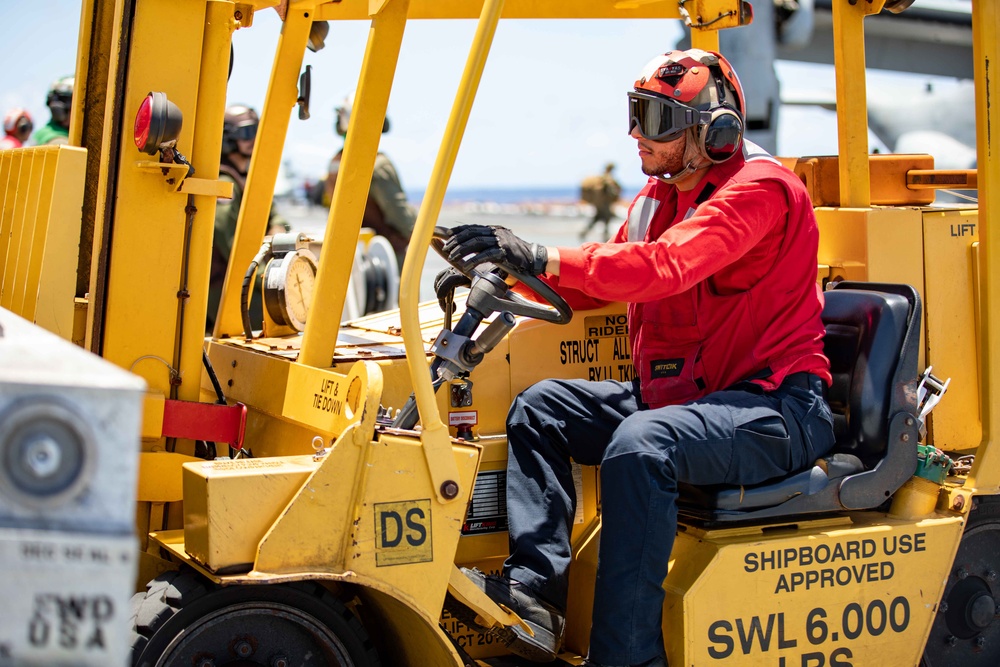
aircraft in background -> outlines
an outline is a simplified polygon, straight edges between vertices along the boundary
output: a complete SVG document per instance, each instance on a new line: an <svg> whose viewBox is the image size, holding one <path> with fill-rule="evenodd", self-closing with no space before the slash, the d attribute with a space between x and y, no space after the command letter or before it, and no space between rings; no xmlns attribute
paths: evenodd
<svg viewBox="0 0 1000 667"><path fill-rule="evenodd" d="M967 0L900 0L886 5L889 10L866 19L866 62L872 68L954 79L925 85L913 80L889 84L868 85L868 128L890 151L898 153L926 153L934 156L936 169L967 169L976 167L974 88L972 77L971 1ZM832 0L764 0L754 3L754 21L748 28L720 32L720 48L738 72L747 95L747 138L776 153L778 113L782 105L813 105L835 110L835 93L832 89L816 91L803 86L783 91L773 63L779 60L832 65Z"/></svg>
<svg viewBox="0 0 1000 667"><path fill-rule="evenodd" d="M939 169L976 169L976 137L973 80L963 80L921 84L917 82L883 83L868 86L868 124L870 132L892 153L926 153L935 156L935 167ZM835 92L831 90L812 90L797 88L781 94L781 104L793 106L818 106L832 111L836 108Z"/></svg>

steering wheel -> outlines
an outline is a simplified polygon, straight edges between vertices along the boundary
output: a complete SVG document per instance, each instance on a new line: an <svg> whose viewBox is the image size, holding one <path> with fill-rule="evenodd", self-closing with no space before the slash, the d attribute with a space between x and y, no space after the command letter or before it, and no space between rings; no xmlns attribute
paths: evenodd
<svg viewBox="0 0 1000 667"><path fill-rule="evenodd" d="M515 278L536 293L546 303L538 303L523 297L509 288L488 294L482 296L481 304L491 308L494 312L507 311L514 314L559 324L566 324L572 319L572 310L566 301L549 285L535 276L519 272L504 262L495 262L496 266ZM436 225L431 242L433 249L454 268L473 281L477 279L487 280L492 284L497 283L492 272L483 269L484 264L465 270L450 259L443 249L444 243L453 235L449 228Z"/></svg>

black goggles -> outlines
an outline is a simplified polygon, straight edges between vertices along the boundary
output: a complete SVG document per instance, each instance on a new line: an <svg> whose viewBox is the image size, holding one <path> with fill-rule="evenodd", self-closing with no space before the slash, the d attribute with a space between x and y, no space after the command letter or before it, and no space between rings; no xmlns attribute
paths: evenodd
<svg viewBox="0 0 1000 667"><path fill-rule="evenodd" d="M676 138L685 130L700 123L703 115L696 109L656 95L635 91L628 93L629 107L629 134L637 126L643 138L655 141L668 141Z"/></svg>
<svg viewBox="0 0 1000 667"><path fill-rule="evenodd" d="M234 139L245 141L255 139L258 128L258 123L254 123L238 126L234 129L233 133Z"/></svg>

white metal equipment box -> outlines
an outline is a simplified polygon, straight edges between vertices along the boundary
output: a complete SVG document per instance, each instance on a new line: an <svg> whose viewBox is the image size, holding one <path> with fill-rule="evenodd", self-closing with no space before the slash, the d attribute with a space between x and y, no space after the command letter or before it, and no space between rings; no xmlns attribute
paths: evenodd
<svg viewBox="0 0 1000 667"><path fill-rule="evenodd" d="M0 308L0 573L0 666L125 666L128 661L129 598L133 593L137 553L134 520L144 380L5 310Z"/></svg>

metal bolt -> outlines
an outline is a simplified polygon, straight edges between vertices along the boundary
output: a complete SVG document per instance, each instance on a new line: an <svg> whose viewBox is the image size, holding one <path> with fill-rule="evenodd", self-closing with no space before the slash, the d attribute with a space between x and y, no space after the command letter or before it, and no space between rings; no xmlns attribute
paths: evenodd
<svg viewBox="0 0 1000 667"><path fill-rule="evenodd" d="M957 643L957 638L952 635L948 635L950 636L946 637L945 642L949 647L954 647Z"/></svg>
<svg viewBox="0 0 1000 667"><path fill-rule="evenodd" d="M905 433L901 435L901 440L904 442L908 442L910 438L909 434Z"/></svg>
<svg viewBox="0 0 1000 667"><path fill-rule="evenodd" d="M960 567L956 570L955 575L958 579L963 580L968 577L968 573L965 569Z"/></svg>
<svg viewBox="0 0 1000 667"><path fill-rule="evenodd" d="M962 510L965 504L965 496L959 495L954 498L952 505L952 509L958 511Z"/></svg>
<svg viewBox="0 0 1000 667"><path fill-rule="evenodd" d="M46 478L57 472L62 460L62 448L56 440L47 434L42 434L30 441L24 449L23 459L26 466L37 478Z"/></svg>
<svg viewBox="0 0 1000 667"><path fill-rule="evenodd" d="M948 603L946 601L942 601L939 606L939 612L941 613L945 613L948 611L949 607Z"/></svg>
<svg viewBox="0 0 1000 667"><path fill-rule="evenodd" d="M450 500L456 497L459 491L459 486L454 480L447 480L441 484L441 495L445 498Z"/></svg>
<svg viewBox="0 0 1000 667"><path fill-rule="evenodd" d="M904 422L906 426L912 426L914 422L912 417L907 417Z"/></svg>
<svg viewBox="0 0 1000 667"><path fill-rule="evenodd" d="M234 16L234 18L238 21L242 20L243 16L242 12L240 11L235 11Z"/></svg>
<svg viewBox="0 0 1000 667"><path fill-rule="evenodd" d="M998 576L997 572L993 570L989 570L986 574L986 579L991 582L996 581L996 580Z"/></svg>
<svg viewBox="0 0 1000 667"><path fill-rule="evenodd" d="M977 648L983 648L986 642L985 638L981 636L975 640L975 644Z"/></svg>
<svg viewBox="0 0 1000 667"><path fill-rule="evenodd" d="M271 663L271 667L289 667L288 659L283 656L279 656L272 659Z"/></svg>
<svg viewBox="0 0 1000 667"><path fill-rule="evenodd" d="M249 657L253 652L253 648L249 642L245 640L240 640L235 646L235 650L236 654L240 657L245 658Z"/></svg>
<svg viewBox="0 0 1000 667"><path fill-rule="evenodd" d="M215 667L215 661L210 658L205 658L198 662L198 667Z"/></svg>

